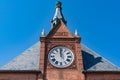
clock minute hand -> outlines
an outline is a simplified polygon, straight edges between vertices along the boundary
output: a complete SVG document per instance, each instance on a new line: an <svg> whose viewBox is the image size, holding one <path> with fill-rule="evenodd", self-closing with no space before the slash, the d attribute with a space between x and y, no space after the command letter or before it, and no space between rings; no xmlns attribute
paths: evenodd
<svg viewBox="0 0 120 80"><path fill-rule="evenodd" d="M64 55L62 49L60 51L61 57L64 61Z"/></svg>
<svg viewBox="0 0 120 80"><path fill-rule="evenodd" d="M60 57L62 58L61 48L60 51Z"/></svg>

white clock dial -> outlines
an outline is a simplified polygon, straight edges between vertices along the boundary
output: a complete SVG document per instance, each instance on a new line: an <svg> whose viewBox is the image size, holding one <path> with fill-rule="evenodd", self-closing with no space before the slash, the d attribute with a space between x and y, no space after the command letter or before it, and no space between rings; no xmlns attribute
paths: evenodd
<svg viewBox="0 0 120 80"><path fill-rule="evenodd" d="M56 47L50 50L49 54L48 55L49 62L54 66L60 68L62 68L70 66L74 59L74 57L73 52L69 49L65 47L59 46L57 47Z"/></svg>

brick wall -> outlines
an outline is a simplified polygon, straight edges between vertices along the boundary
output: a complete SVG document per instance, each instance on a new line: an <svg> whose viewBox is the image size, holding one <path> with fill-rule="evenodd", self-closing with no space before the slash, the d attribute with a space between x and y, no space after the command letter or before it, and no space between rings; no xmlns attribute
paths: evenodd
<svg viewBox="0 0 120 80"><path fill-rule="evenodd" d="M87 73L86 76L86 80L120 80L120 73L112 73L114 72L109 73L105 72L107 73Z"/></svg>
<svg viewBox="0 0 120 80"><path fill-rule="evenodd" d="M0 73L0 80L36 80L37 76L36 75L38 74L34 73L15 73L17 72L13 73L8 73L10 72L6 73Z"/></svg>
<svg viewBox="0 0 120 80"><path fill-rule="evenodd" d="M84 80L84 75L80 73L77 70L50 70L48 71L49 74L47 74L47 80ZM50 74L50 72L52 73ZM52 72L51 71L52 71ZM57 74L56 74L57 73Z"/></svg>

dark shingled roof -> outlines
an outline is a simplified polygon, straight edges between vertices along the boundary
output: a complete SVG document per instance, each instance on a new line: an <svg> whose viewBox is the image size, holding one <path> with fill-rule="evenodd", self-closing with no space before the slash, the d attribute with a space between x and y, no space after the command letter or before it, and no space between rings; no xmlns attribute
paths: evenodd
<svg viewBox="0 0 120 80"><path fill-rule="evenodd" d="M11 61L5 65L1 67L0 66L0 71L40 71L39 68L40 52L39 54L40 50L40 42L37 42L37 43L18 56ZM86 46L82 45L81 44L82 48L82 52L83 60L84 70L82 71L96 71L94 72L101 71L120 71L120 69L108 61L104 58L88 48Z"/></svg>

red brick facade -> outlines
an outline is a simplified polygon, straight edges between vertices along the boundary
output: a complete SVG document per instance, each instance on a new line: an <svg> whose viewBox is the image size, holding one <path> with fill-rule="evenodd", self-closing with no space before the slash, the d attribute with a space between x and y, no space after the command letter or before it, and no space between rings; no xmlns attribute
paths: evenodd
<svg viewBox="0 0 120 80"><path fill-rule="evenodd" d="M95 73L93 72L89 73L85 73L85 79L77 79L80 77L76 77L75 73L76 74L77 74L76 71L72 70L66 71L68 70L60 71L62 70L55 71L57 70L53 71L55 70L48 70L54 73L52 73L53 75L52 76L48 74L48 77L50 77L53 79L46 79L48 80L120 80L120 73L116 73L110 72L111 73L103 72L99 72ZM40 78L38 74L36 73L24 72L20 73L22 72L3 72L1 73L0 74L0 80L42 80L44 79ZM59 77L59 79L55 79L58 77ZM58 72L57 76L56 73L56 72ZM60 75L63 74L64 74L65 72L65 75ZM84 75L79 75L82 76ZM72 75L72 79L71 77ZM64 79L63 78L64 76Z"/></svg>
<svg viewBox="0 0 120 80"><path fill-rule="evenodd" d="M95 73L94 72L90 73L86 73L85 76L86 79L84 80L120 80L120 73L112 72L99 72Z"/></svg>
<svg viewBox="0 0 120 80"><path fill-rule="evenodd" d="M24 72L20 73L22 72L3 72L1 73L0 74L0 80L37 80L37 75L39 74L35 73L33 73L27 72L28 73Z"/></svg>

